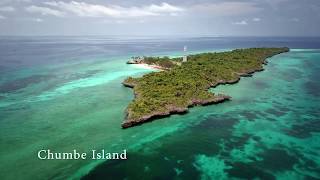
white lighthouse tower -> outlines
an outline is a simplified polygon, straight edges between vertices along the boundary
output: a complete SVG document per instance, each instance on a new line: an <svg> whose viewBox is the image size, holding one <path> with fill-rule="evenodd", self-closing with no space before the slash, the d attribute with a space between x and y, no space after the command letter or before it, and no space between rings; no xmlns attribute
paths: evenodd
<svg viewBox="0 0 320 180"><path fill-rule="evenodd" d="M187 62L187 46L184 46L184 52L183 61L181 62Z"/></svg>

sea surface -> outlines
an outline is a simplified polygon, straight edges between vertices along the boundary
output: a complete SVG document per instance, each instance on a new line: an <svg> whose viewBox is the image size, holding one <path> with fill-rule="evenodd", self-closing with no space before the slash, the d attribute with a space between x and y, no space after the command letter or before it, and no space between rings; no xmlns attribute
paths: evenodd
<svg viewBox="0 0 320 180"><path fill-rule="evenodd" d="M320 179L320 38L256 37L91 37L0 37L0 174L2 180L31 179L191 179ZM222 93L232 96L232 100L218 105L194 107L186 115L175 115L128 129L121 129L125 108L134 99L132 89L122 87L121 82L128 76L138 77L155 70L142 68L124 63L132 56L142 55L163 56L178 56L183 54L183 45L188 45L188 53L227 51L237 48L258 47L290 47L290 52L278 55L268 59L269 63L263 72L255 73L253 77L242 78L239 83L232 85L222 85L210 90L214 93ZM49 149L55 152L70 152L75 149L79 152L89 152L93 149L120 152L126 148L129 160L39 160L36 153L42 149Z"/></svg>

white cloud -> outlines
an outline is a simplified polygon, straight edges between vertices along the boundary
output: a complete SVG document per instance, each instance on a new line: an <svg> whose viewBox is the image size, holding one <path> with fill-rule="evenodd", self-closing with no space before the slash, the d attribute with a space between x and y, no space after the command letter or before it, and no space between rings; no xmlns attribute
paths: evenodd
<svg viewBox="0 0 320 180"><path fill-rule="evenodd" d="M39 23L43 22L43 19L39 18L34 18L36 19L32 19L36 22L40 22Z"/></svg>
<svg viewBox="0 0 320 180"><path fill-rule="evenodd" d="M253 18L252 21L256 22L260 22L262 20L259 18Z"/></svg>
<svg viewBox="0 0 320 180"><path fill-rule="evenodd" d="M243 20L241 21L232 23L232 24L237 25L247 25L248 24L247 21Z"/></svg>
<svg viewBox="0 0 320 180"><path fill-rule="evenodd" d="M106 18L101 21L97 21L97 23L112 24L143 24L147 22L145 19L129 19L131 20L125 19L108 19Z"/></svg>
<svg viewBox="0 0 320 180"><path fill-rule="evenodd" d="M145 20L139 20L138 23L142 24L146 22Z"/></svg>
<svg viewBox="0 0 320 180"><path fill-rule="evenodd" d="M290 21L295 22L299 22L301 20L298 18L291 18Z"/></svg>
<svg viewBox="0 0 320 180"><path fill-rule="evenodd" d="M0 20L6 19L7 18L1 15L0 16Z"/></svg>
<svg viewBox="0 0 320 180"><path fill-rule="evenodd" d="M262 8L259 7L258 8L256 3L248 2L221 2L217 3L212 3L196 5L190 8L193 10L198 12L203 13L209 14L215 16L232 16L239 15L248 14L260 11Z"/></svg>
<svg viewBox="0 0 320 180"><path fill-rule="evenodd" d="M131 7L125 7L113 5L105 6L106 5L91 4L83 2L71 1L72 2L54 1L49 2L45 2L44 4L51 7L56 8L61 11L65 13L72 14L82 17L103 17L124 18L137 17L152 16L169 15L172 13L178 13L183 11L185 9L171 5L167 3L163 3L159 5L151 4L153 5L138 7L135 6Z"/></svg>
<svg viewBox="0 0 320 180"><path fill-rule="evenodd" d="M170 16L178 16L180 14L176 13L170 13Z"/></svg>
<svg viewBox="0 0 320 180"><path fill-rule="evenodd" d="M120 24L125 24L127 22L123 20L116 20L115 23Z"/></svg>
<svg viewBox="0 0 320 180"><path fill-rule="evenodd" d="M276 10L281 8L282 6L283 8L283 3L287 3L291 0L261 0L261 2L265 2L266 3L274 9Z"/></svg>
<svg viewBox="0 0 320 180"><path fill-rule="evenodd" d="M5 12L11 12L15 11L15 8L14 8L10 6L3 6L5 7L0 7L0 11Z"/></svg>
<svg viewBox="0 0 320 180"><path fill-rule="evenodd" d="M33 1L31 0L1 0L0 3L1 4L8 4L18 2L19 3L23 3L28 2L26 3Z"/></svg>
<svg viewBox="0 0 320 180"><path fill-rule="evenodd" d="M148 7L146 7L144 8L152 12L157 12L161 13L165 12L170 13L179 12L183 11L183 9L179 7L174 6L167 3L163 3L160 5L155 5L153 4Z"/></svg>
<svg viewBox="0 0 320 180"><path fill-rule="evenodd" d="M32 5L33 6L29 6L25 8L26 10L27 11L31 13L39 13L43 15L51 15L59 17L63 17L64 15L64 13L60 11L45 7L36 6Z"/></svg>

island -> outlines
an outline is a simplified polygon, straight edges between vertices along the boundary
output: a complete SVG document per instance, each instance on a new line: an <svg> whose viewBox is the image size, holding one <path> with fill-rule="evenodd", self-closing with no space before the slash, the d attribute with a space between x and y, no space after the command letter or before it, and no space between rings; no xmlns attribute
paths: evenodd
<svg viewBox="0 0 320 180"><path fill-rule="evenodd" d="M158 67L162 71L148 73L138 78L129 77L123 81L123 85L127 87L133 88L135 97L133 101L127 106L125 119L122 124L122 128L127 128L149 121L174 114L187 113L190 106L215 104L232 99L229 95L217 94L207 91L211 88L221 84L232 84L238 82L241 77L246 77L251 76L255 72L264 70L263 65L267 64L266 59L275 55L289 51L289 48L284 47L282 48L256 48L240 49L224 52L201 53L187 56L187 62L183 62L182 57L178 58L160 57L136 57L127 64L149 64L147 65Z"/></svg>

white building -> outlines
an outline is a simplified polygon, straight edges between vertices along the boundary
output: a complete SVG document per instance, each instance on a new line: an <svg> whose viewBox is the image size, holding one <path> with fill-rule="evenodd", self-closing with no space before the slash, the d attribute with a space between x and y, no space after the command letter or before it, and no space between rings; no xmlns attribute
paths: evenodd
<svg viewBox="0 0 320 180"><path fill-rule="evenodd" d="M183 61L181 62L187 62L187 46L184 46L184 52Z"/></svg>

